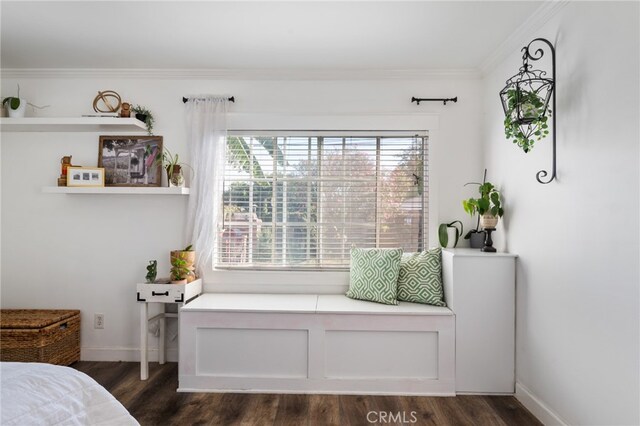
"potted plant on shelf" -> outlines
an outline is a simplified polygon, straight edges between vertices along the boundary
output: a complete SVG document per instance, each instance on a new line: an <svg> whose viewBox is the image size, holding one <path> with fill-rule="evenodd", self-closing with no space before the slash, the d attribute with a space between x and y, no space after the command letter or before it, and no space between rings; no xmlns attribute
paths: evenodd
<svg viewBox="0 0 640 426"><path fill-rule="evenodd" d="M162 154L156 158L155 162L166 170L168 185L170 187L182 187L185 185L185 181L183 171L183 167L188 167L193 171L190 165L179 161L179 156L176 152L175 156L166 148L164 148Z"/></svg>
<svg viewBox="0 0 640 426"><path fill-rule="evenodd" d="M504 122L505 130L505 136L510 139L527 153L532 149L535 141L540 140L549 134L548 123L547 123L551 110L545 106L545 100L534 91L529 91L515 88L507 91L506 94L505 118Z"/></svg>
<svg viewBox="0 0 640 426"><path fill-rule="evenodd" d="M152 135L155 119L152 113L146 108L139 105L135 105L129 109L134 112L136 119L143 122L146 124L148 135Z"/></svg>
<svg viewBox="0 0 640 426"><path fill-rule="evenodd" d="M450 229L454 231L453 246L452 244L451 249L456 247L460 237L463 232L463 225L460 221L456 220L449 223L443 223L439 225L438 234L441 247L446 248L449 246L450 239L449 236ZM455 225L459 223L459 227Z"/></svg>
<svg viewBox="0 0 640 426"><path fill-rule="evenodd" d="M479 226L484 229L493 229L496 227L499 217L503 216L504 211L501 205L501 199L500 194L492 183L486 182L479 185L480 198L470 198L463 201L464 210L471 215L476 214L477 213L480 217Z"/></svg>
<svg viewBox="0 0 640 426"><path fill-rule="evenodd" d="M188 245L187 247L181 250L174 250L170 252L170 262L173 266L174 260L178 259L184 261L183 265L188 271L185 277L188 283L196 279L195 268L196 253L193 249L192 245Z"/></svg>
<svg viewBox="0 0 640 426"><path fill-rule="evenodd" d="M17 97L5 97L2 101L2 105L8 112L8 116L12 118L21 118L25 116L26 106L28 105L34 108L42 109L48 107L48 105L41 107L28 102L24 99L20 97L20 87L21 86L17 85Z"/></svg>

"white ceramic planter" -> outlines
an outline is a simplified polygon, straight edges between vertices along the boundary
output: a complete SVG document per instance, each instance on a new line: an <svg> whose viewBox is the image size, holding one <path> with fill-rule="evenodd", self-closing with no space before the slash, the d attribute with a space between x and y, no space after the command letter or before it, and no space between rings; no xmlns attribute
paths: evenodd
<svg viewBox="0 0 640 426"><path fill-rule="evenodd" d="M26 106L27 106L27 102L24 98L20 98L20 103L19 107L15 110L10 107L9 103L6 104L6 108L8 112L9 117L14 118L20 118L25 116Z"/></svg>
<svg viewBox="0 0 640 426"><path fill-rule="evenodd" d="M480 220L480 224L481 228L495 228L497 225L499 217L490 214L486 214L481 216Z"/></svg>
<svg viewBox="0 0 640 426"><path fill-rule="evenodd" d="M454 228L447 228L448 240L447 246L444 248L454 248L455 240L456 229Z"/></svg>

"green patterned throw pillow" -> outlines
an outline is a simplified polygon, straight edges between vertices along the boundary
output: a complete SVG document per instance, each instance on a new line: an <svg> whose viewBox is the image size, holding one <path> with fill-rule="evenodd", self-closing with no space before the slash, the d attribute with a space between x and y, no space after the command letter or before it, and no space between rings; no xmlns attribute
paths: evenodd
<svg viewBox="0 0 640 426"><path fill-rule="evenodd" d="M345 296L355 299L363 300L393 305L397 305L397 282L403 250L399 248L397 249L369 249L351 248L350 284L349 289Z"/></svg>
<svg viewBox="0 0 640 426"><path fill-rule="evenodd" d="M398 300L427 304L438 306L447 306L444 301L441 272L442 268L441 263L441 248L436 248L418 253L408 253L403 255L401 262L398 280Z"/></svg>

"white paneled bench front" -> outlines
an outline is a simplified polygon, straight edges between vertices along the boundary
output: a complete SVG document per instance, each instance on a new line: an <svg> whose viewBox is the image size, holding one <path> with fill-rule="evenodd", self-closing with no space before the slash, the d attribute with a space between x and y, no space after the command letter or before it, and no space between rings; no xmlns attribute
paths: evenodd
<svg viewBox="0 0 640 426"><path fill-rule="evenodd" d="M185 306L180 311L179 391L194 392L208 391L365 394L455 395L455 315L447 308L402 302L395 306L353 300L341 295L273 294L238 294L208 293Z"/></svg>

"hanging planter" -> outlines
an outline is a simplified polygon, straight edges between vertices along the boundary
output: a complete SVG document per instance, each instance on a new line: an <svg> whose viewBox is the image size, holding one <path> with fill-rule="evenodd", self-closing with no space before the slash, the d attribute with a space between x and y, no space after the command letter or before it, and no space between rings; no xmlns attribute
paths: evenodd
<svg viewBox="0 0 640 426"><path fill-rule="evenodd" d="M529 91L518 87L508 89L505 94L507 104L506 117L504 121L505 131L505 136L519 146L526 153L532 149L535 141L538 141L549 135L548 125L547 121L551 111L547 106L547 102L534 91Z"/></svg>
<svg viewBox="0 0 640 426"><path fill-rule="evenodd" d="M500 93L501 101L505 115L505 136L527 153L533 148L534 144L549 135L549 118L552 118L553 126L553 168L551 177L548 181L544 182L540 178L547 176L547 172L543 170L537 173L537 179L539 183L550 183L556 176L555 153L555 126L555 50L552 44L546 39L536 38L522 49L523 54L522 59L523 63L517 74L508 79L505 86ZM529 61L538 61L545 55L541 47L532 54L529 47L537 41L546 43L551 52L552 66L552 77L547 77L547 72L533 68Z"/></svg>

